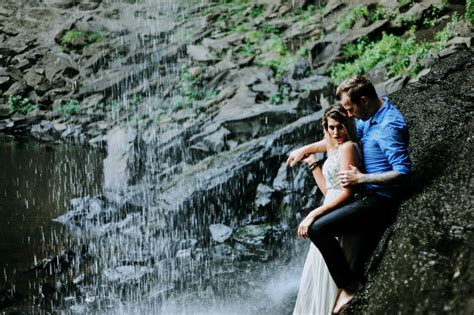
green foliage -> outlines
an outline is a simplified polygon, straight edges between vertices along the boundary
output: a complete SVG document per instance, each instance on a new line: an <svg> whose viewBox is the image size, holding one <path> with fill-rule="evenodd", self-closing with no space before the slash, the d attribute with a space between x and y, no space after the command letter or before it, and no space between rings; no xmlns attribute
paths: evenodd
<svg viewBox="0 0 474 315"><path fill-rule="evenodd" d="M38 108L38 106L30 101L28 98L26 98L19 96L9 96L8 99L8 104L10 112L11 113L19 113L25 115L30 112Z"/></svg>
<svg viewBox="0 0 474 315"><path fill-rule="evenodd" d="M265 21L264 20L260 26L260 27L264 33L273 34L279 34L280 32L276 27L269 24L269 23Z"/></svg>
<svg viewBox="0 0 474 315"><path fill-rule="evenodd" d="M92 33L88 35L88 41L89 43L93 43L97 42L101 40L103 35L99 32L94 32L96 33Z"/></svg>
<svg viewBox="0 0 474 315"><path fill-rule="evenodd" d="M103 34L99 32L92 33L88 33L80 31L68 31L63 35L61 43L65 46L70 47L84 46L90 44L97 42L101 40L103 36Z"/></svg>
<svg viewBox="0 0 474 315"><path fill-rule="evenodd" d="M444 46L446 42L457 35L457 34L454 30L454 26L460 22L461 18L458 14L454 14L451 19L451 21L447 23L443 30L437 33L436 33L435 37L440 43L440 44Z"/></svg>
<svg viewBox="0 0 474 315"><path fill-rule="evenodd" d="M269 102L273 105L279 105L285 102L289 102L289 96L287 93L279 92L278 93L272 94L269 99Z"/></svg>
<svg viewBox="0 0 474 315"><path fill-rule="evenodd" d="M68 117L69 117L79 112L80 106L80 102L77 100L68 100L68 101L61 104L56 110L58 112L62 114L63 116Z"/></svg>
<svg viewBox="0 0 474 315"><path fill-rule="evenodd" d="M262 47L263 52L267 52L272 51L278 53L278 55L282 56L288 53L288 50L286 45L283 40L280 36L273 35L264 43L263 48Z"/></svg>
<svg viewBox="0 0 474 315"><path fill-rule="evenodd" d="M344 63L337 64L330 69L330 74L334 83L338 84L343 80L351 76L365 74L377 66L385 67L388 78L405 73L414 76L421 68L419 61L426 56L429 51L437 48L437 44L421 43L417 43L413 34L408 38L401 38L394 35L388 35L384 33L381 40L374 42L367 42L363 39L345 47L344 54L354 60Z"/></svg>
<svg viewBox="0 0 474 315"><path fill-rule="evenodd" d="M416 24L417 20L417 19L416 15L400 15L395 18L395 23L399 24L405 27L409 27Z"/></svg>
<svg viewBox="0 0 474 315"><path fill-rule="evenodd" d="M189 70L187 66L183 66L181 73L181 95L176 98L174 106L174 110L176 110L188 108L192 108L195 102L203 100L209 100L216 97L217 93L213 90L209 89L204 86L202 77L199 75L192 75Z"/></svg>
<svg viewBox="0 0 474 315"><path fill-rule="evenodd" d="M79 31L68 31L63 35L62 42L63 44L68 45L74 45L79 42L82 41L86 41L87 37L87 35L85 32Z"/></svg>
<svg viewBox="0 0 474 315"><path fill-rule="evenodd" d="M134 107L135 107L142 103L144 98L143 97L142 95L138 94L134 94L131 99L130 101L130 105Z"/></svg>
<svg viewBox="0 0 474 315"><path fill-rule="evenodd" d="M249 12L251 17L255 18L259 16L263 13L263 5L257 5L253 7L252 7Z"/></svg>
<svg viewBox="0 0 474 315"><path fill-rule="evenodd" d="M470 24L474 26L474 0L467 0L466 3L466 9L465 18Z"/></svg>
<svg viewBox="0 0 474 315"><path fill-rule="evenodd" d="M286 47L284 48L278 49L278 44L266 46L271 48L269 51L275 51L279 52L279 56L277 57L264 60L260 63L267 66L273 70L277 79L282 79L286 75L292 72L297 64L303 59L307 57L308 49L304 46L294 53L289 51ZM280 45L283 41L280 39Z"/></svg>
<svg viewBox="0 0 474 315"><path fill-rule="evenodd" d="M416 1L412 0L398 0L399 6L399 7L403 8L407 8L411 7L411 5Z"/></svg>
<svg viewBox="0 0 474 315"><path fill-rule="evenodd" d="M337 32L341 32L345 31L349 29L360 19L369 15L368 7L365 5L356 5L350 12L350 13L343 17L338 23L338 25L336 29Z"/></svg>
<svg viewBox="0 0 474 315"><path fill-rule="evenodd" d="M337 32L342 32L347 30L351 28L358 20L363 18L368 21L373 22L383 19L392 19L396 16L395 12L388 11L382 6L378 4L370 7L365 5L358 5L353 8L350 13L345 16L339 20L336 29Z"/></svg>

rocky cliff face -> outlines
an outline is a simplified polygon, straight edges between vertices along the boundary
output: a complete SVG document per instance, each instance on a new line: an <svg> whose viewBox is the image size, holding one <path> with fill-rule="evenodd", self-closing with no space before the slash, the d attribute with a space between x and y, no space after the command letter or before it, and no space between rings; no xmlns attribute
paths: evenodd
<svg viewBox="0 0 474 315"><path fill-rule="evenodd" d="M407 191L408 196L401 206L396 223L389 229L374 256L369 271L369 282L346 313L433 313L470 314L474 311L473 282L473 196L473 139L472 134L473 118L474 55L472 51L464 51L445 58L417 82L390 96L407 118L411 135L410 151L415 167L415 173Z"/></svg>
<svg viewBox="0 0 474 315"><path fill-rule="evenodd" d="M323 11L306 10L312 1L278 1L260 1L235 7L210 2L207 14L201 4L190 7L182 4L156 9L151 1L98 1L49 0L20 9L15 1L2 2L0 75L3 109L0 130L11 132L25 130L42 139L90 139L90 144L106 143L114 148L105 162L110 173L121 173L112 180L121 183L105 196L84 197L73 201L69 212L56 220L85 232L78 247L68 252L79 264L44 277L53 287L42 303L72 307L93 311L107 303L139 295L145 302L188 289L232 286L241 273L232 264L247 260L268 262L292 249L297 220L319 201L311 179L303 167L290 170L283 164L290 150L320 137L322 108L332 103L334 86L327 74L328 68L344 59L344 48L361 37L380 38L383 31L400 34L408 28L404 20L419 24L436 10L433 1L423 1L409 9L383 2L404 17L397 22L383 18L376 21L360 17L348 30L336 31L339 18L353 11L344 1L329 1ZM433 69L401 91L390 96L408 118L411 134L411 154L417 169L397 222L386 234L368 268L369 282L348 312L471 312L472 270L469 253L472 242L471 186L472 126L472 57L470 27L463 26L464 37L455 38L448 48L427 58L423 65ZM389 79L383 66L369 72L383 94L397 91L410 80L405 74ZM40 108L25 115L7 113L7 97L22 96L38 103ZM59 278L78 296L64 304L54 288ZM296 53L303 43L309 44L304 59ZM364 1L372 13L376 11L375 1ZM444 13L436 17L442 25L448 23ZM290 312L292 300L280 309ZM60 277L63 272L77 277ZM151 26L162 22L160 30Z"/></svg>

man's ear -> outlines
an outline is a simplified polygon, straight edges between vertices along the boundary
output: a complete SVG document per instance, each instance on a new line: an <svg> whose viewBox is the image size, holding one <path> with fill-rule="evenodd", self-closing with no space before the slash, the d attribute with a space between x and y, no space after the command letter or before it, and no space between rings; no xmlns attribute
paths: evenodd
<svg viewBox="0 0 474 315"><path fill-rule="evenodd" d="M367 108L369 103L369 101L367 97L365 96L361 96L360 99L360 104L365 107Z"/></svg>

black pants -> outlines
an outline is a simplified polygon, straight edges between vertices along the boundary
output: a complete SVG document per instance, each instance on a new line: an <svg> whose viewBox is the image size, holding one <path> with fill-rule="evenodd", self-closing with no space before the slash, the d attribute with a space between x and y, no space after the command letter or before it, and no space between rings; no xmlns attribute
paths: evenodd
<svg viewBox="0 0 474 315"><path fill-rule="evenodd" d="M392 222L397 205L393 199L384 197L375 193L356 197L353 201L315 220L309 231L309 237L321 253L325 261L329 271L338 288L345 288L351 290L351 286L362 279L360 278L363 273L363 266L371 251L377 244L381 235L388 225ZM367 243L362 247L355 264L355 271L351 269L343 251L336 237L342 235L351 233L356 234L360 233L367 235L364 239Z"/></svg>

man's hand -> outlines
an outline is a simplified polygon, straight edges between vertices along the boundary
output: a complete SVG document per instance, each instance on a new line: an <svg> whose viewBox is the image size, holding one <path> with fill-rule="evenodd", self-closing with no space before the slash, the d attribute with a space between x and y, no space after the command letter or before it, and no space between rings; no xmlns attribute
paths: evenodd
<svg viewBox="0 0 474 315"><path fill-rule="evenodd" d="M304 147L302 147L291 152L287 160L287 164L291 166L293 166L300 161L305 158L307 154L306 153L304 149Z"/></svg>
<svg viewBox="0 0 474 315"><path fill-rule="evenodd" d="M343 187L347 187L351 185L354 185L363 183L363 180L364 174L359 171L358 168L352 165L349 165L349 170L346 171L342 171L338 172L338 177Z"/></svg>

